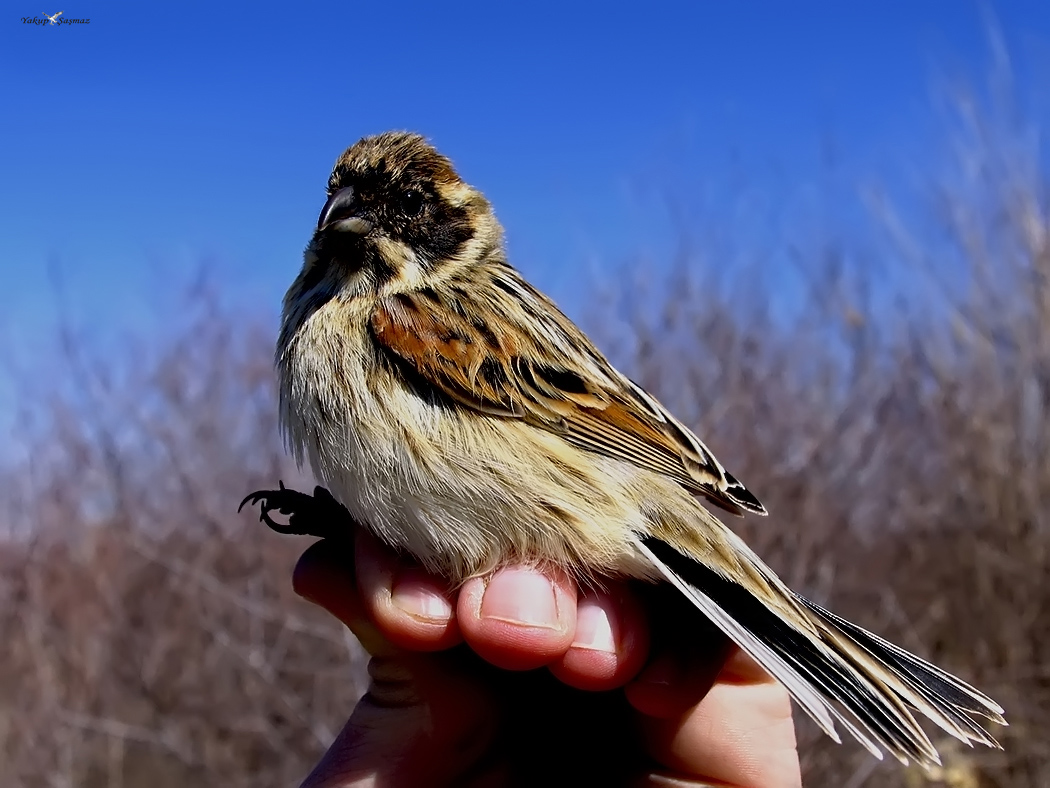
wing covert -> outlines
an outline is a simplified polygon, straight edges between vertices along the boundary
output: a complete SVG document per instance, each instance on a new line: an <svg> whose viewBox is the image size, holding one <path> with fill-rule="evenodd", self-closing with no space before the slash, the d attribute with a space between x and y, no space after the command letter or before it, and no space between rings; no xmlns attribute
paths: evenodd
<svg viewBox="0 0 1050 788"><path fill-rule="evenodd" d="M463 405L492 416L521 419L559 435L574 445L631 463L666 476L733 513L767 513L761 503L723 468L704 444L674 418L655 399L612 367L571 321L547 299L518 277L512 286L487 288L487 298L471 294L476 288L456 288L454 301L442 301L433 291L400 293L385 298L371 317L371 331L377 346L405 370L418 386L428 387Z"/></svg>

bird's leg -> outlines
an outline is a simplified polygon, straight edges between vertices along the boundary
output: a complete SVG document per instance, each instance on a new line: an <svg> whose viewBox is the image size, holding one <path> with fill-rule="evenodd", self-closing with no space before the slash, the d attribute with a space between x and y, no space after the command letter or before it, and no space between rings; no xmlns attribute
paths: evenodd
<svg viewBox="0 0 1050 788"><path fill-rule="evenodd" d="M280 480L278 490L262 490L251 493L243 499L238 508L238 513L247 504L261 504L260 520L273 530L281 534L308 535L326 539L348 539L353 533L355 524L348 510L334 498L328 490L316 485L313 495L286 488ZM269 515L274 510L288 517L287 523L278 522Z"/></svg>

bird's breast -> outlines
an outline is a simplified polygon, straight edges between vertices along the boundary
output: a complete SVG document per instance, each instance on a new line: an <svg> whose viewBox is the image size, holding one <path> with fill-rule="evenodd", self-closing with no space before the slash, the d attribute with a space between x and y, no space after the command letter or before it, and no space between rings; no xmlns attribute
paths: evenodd
<svg viewBox="0 0 1050 788"><path fill-rule="evenodd" d="M646 490L646 483L632 466L571 446L558 436L518 420L487 415L436 396L423 396L403 379L394 365L383 363L369 333L366 319L355 321L326 305L302 324L278 355L282 422L289 445L300 464L308 460L316 476L355 517L388 544L411 553L433 572L461 580L513 559L553 563L582 572L619 567L633 575L636 560L629 533L649 530L644 497L666 497L666 491Z"/></svg>

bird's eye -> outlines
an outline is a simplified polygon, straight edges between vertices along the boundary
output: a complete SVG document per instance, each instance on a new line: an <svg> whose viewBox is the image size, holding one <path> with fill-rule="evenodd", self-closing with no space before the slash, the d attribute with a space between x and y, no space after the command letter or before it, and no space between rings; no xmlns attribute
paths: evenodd
<svg viewBox="0 0 1050 788"><path fill-rule="evenodd" d="M416 216L420 214L423 208L425 200L424 196L420 191L414 190L408 190L402 195L401 202L401 206L404 213L409 216Z"/></svg>

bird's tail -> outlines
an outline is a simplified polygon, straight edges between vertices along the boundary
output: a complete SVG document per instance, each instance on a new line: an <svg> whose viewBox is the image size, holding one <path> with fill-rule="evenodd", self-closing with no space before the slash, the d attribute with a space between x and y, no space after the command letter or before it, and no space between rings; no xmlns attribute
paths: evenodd
<svg viewBox="0 0 1050 788"><path fill-rule="evenodd" d="M880 760L883 747L904 763L913 761L929 767L940 763L937 751L912 714L918 711L948 733L971 746L973 742L1000 748L979 721L983 718L1006 726L1002 708L984 694L939 668L791 592L790 604L812 626L802 628L762 602L746 589L654 537L638 537L638 549L652 561L663 576L689 598L711 621L776 679L829 736L839 742L835 727L837 721Z"/></svg>

